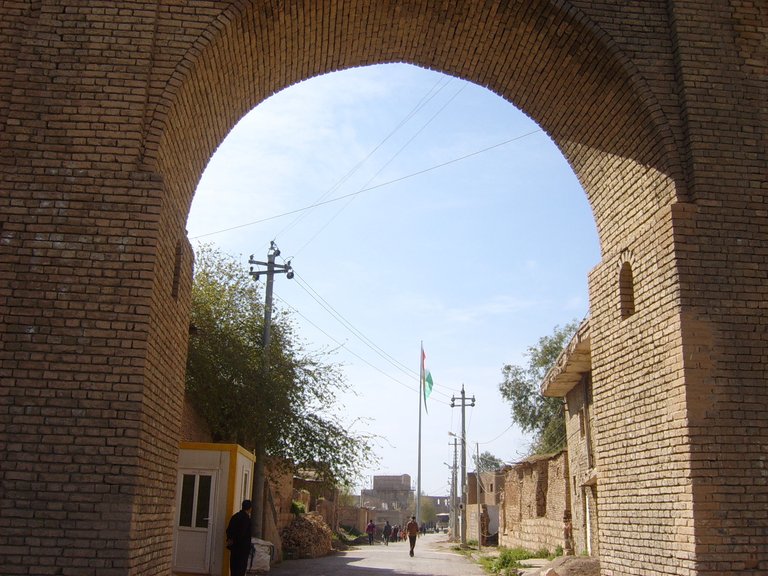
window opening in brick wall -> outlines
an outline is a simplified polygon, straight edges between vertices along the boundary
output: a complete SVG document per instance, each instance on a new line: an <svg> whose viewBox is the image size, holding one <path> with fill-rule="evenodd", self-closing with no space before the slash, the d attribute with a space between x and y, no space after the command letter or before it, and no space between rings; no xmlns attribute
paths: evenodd
<svg viewBox="0 0 768 576"><path fill-rule="evenodd" d="M174 299L178 301L181 270L182 252L182 245L180 239L176 244L173 274L172 289L171 294Z"/></svg>
<svg viewBox="0 0 768 576"><path fill-rule="evenodd" d="M548 466L542 466L538 473L536 488L536 513L537 517L542 517L546 516L547 506L548 476Z"/></svg>
<svg viewBox="0 0 768 576"><path fill-rule="evenodd" d="M634 314L635 310L634 283L632 268L629 262L624 262L621 267L619 279L620 312L622 320Z"/></svg>
<svg viewBox="0 0 768 576"><path fill-rule="evenodd" d="M587 555L591 555L591 539L592 535L591 530L590 505L589 498L589 488L585 486L582 490L582 506L583 528L585 536L585 551Z"/></svg>
<svg viewBox="0 0 768 576"><path fill-rule="evenodd" d="M572 477L572 484L573 498L578 501L578 497L579 495L577 490L576 477L574 474Z"/></svg>
<svg viewBox="0 0 768 576"><path fill-rule="evenodd" d="M591 431L590 412L591 414L593 401L592 388L591 371L582 375L582 382L584 394L584 405L583 410L585 433L584 439L585 443L587 459L587 464L590 469L594 468L594 452L592 444L593 441Z"/></svg>

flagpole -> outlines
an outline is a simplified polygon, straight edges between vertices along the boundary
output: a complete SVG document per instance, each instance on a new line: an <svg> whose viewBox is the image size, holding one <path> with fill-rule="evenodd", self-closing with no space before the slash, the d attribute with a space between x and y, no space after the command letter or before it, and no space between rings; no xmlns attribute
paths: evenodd
<svg viewBox="0 0 768 576"><path fill-rule="evenodd" d="M416 519L420 526L421 523L420 510L421 476L421 441L422 419L422 391L424 383L424 363L423 340L420 347L420 356L419 363L420 367L419 388L419 393L418 434L418 458L417 473L416 508Z"/></svg>

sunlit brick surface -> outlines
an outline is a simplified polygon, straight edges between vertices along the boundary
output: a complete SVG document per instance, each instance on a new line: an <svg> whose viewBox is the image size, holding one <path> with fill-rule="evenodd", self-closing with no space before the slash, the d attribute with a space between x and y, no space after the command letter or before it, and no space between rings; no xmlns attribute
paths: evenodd
<svg viewBox="0 0 768 576"><path fill-rule="evenodd" d="M488 87L533 117L558 145L582 182L595 216L604 259L590 274L595 443L599 456L599 548L603 574L752 575L768 573L768 389L765 382L768 353L768 208L766 204L766 3L746 0L664 1L297 0L142 2L4 0L0 7L0 335L0 574L97 576L169 574L176 459L181 418L192 258L184 227L193 192L205 164L236 121L273 92L317 74L372 63L405 62L440 70ZM618 271L632 263L635 314L621 318Z"/></svg>

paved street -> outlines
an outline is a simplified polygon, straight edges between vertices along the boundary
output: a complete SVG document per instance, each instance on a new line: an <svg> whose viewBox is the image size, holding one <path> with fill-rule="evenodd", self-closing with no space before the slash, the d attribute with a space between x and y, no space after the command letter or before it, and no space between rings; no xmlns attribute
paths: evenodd
<svg viewBox="0 0 768 576"><path fill-rule="evenodd" d="M372 546L361 545L347 551L322 558L306 560L290 560L274 566L269 573L275 576L381 576L414 575L431 576L485 576L481 567L451 549L452 545L444 534L427 534L418 539L413 559L408 554L409 547L408 542L390 543L388 547L379 542Z"/></svg>

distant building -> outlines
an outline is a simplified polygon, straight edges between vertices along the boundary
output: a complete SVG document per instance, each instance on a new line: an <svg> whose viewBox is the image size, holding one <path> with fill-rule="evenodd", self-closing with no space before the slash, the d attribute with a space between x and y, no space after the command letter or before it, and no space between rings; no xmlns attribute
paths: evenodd
<svg viewBox="0 0 768 576"><path fill-rule="evenodd" d="M363 507L374 508L381 510L396 511L409 511L415 508L414 491L411 486L411 476L406 474L396 476L385 475L373 477L373 488L361 490L361 503Z"/></svg>
<svg viewBox="0 0 768 576"><path fill-rule="evenodd" d="M497 472L481 472L479 485L476 472L467 473L467 540L479 540L481 544L485 544L487 538L499 532L499 518L501 498L503 493L505 474L500 471ZM483 536L482 541L478 536L480 527Z"/></svg>

